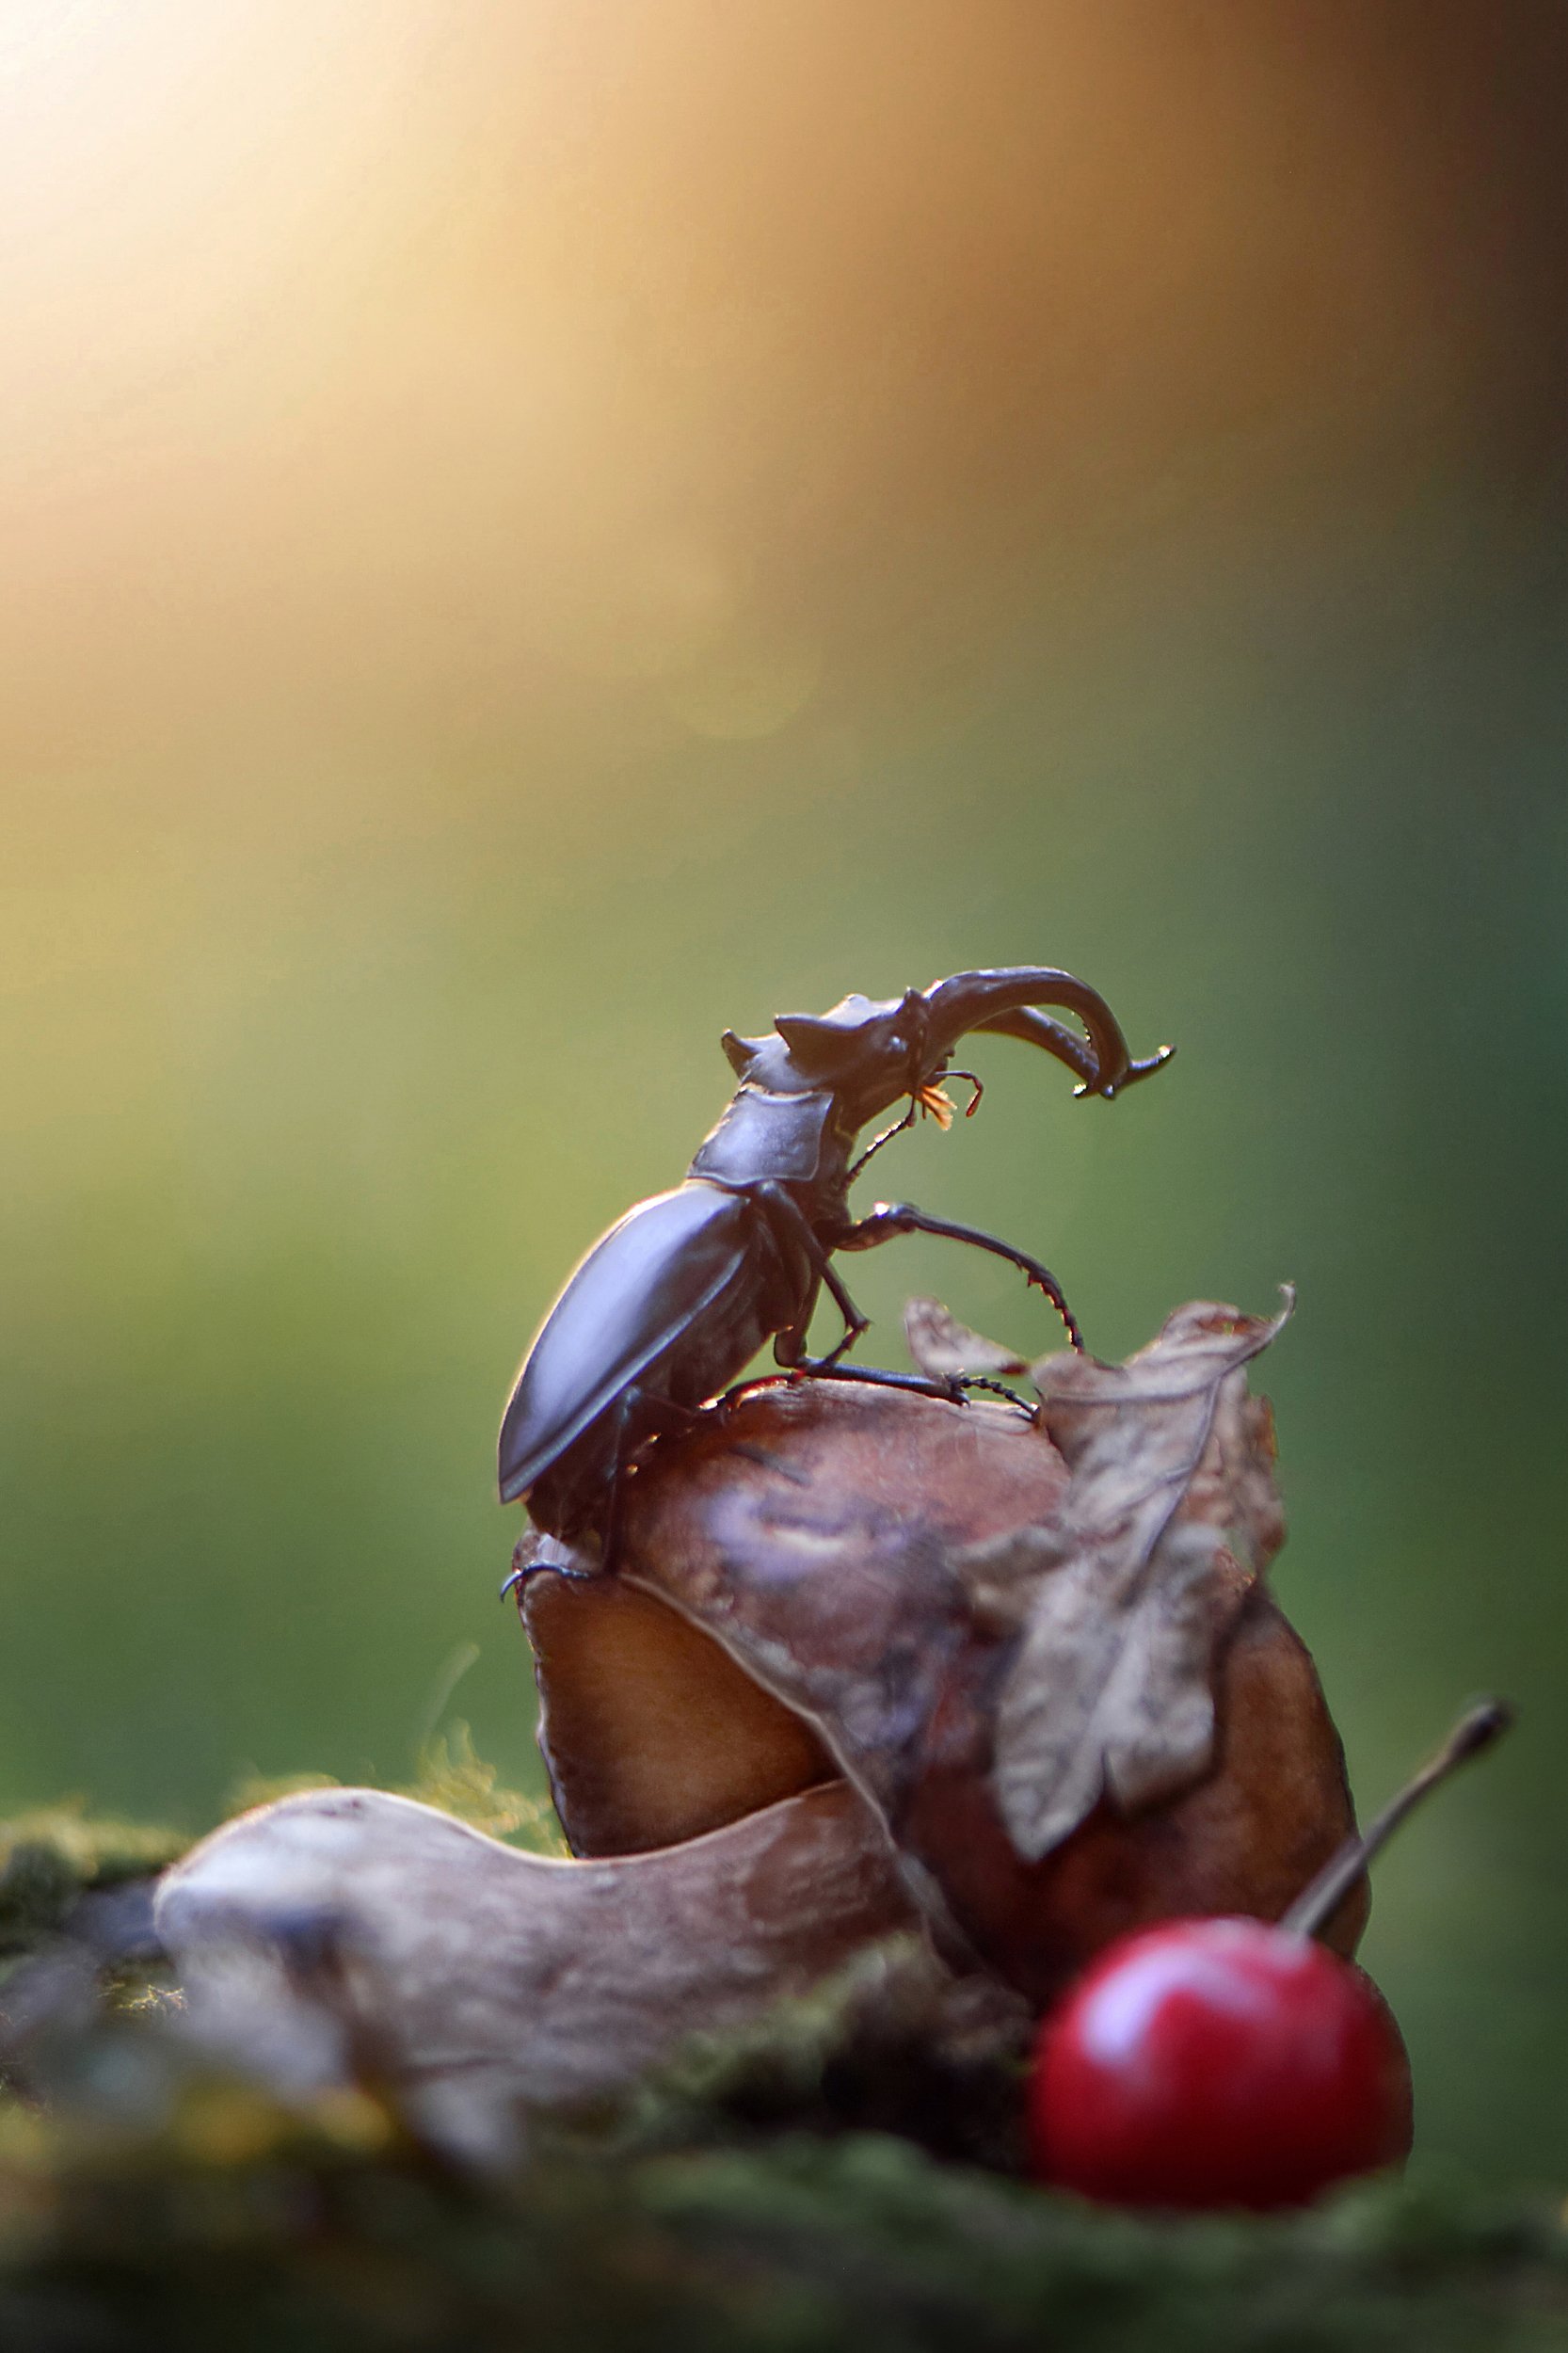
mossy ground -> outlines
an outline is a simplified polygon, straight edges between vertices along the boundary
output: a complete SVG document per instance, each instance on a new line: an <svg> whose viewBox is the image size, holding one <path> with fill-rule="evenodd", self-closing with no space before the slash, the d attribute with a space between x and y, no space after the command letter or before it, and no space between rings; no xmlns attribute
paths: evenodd
<svg viewBox="0 0 1568 2353"><path fill-rule="evenodd" d="M410 2139L392 2104L371 2090L329 2094L302 2106L200 2072L167 2029L156 1991L139 1997L133 1969L118 1973L116 2004L87 2021L72 2010L49 2045L45 2105L19 2090L0 2105L0 2346L23 2353L394 2353L566 2345L603 2353L1003 2353L1003 2348L1161 2348L1161 2353L1461 2353L1568 2346L1568 2237L1550 2203L1496 2200L1421 2175L1352 2188L1311 2213L1281 2220L1137 2218L1043 2194L1017 2176L1017 2033L1005 2015L936 2022L919 1963L895 1946L724 2043L690 2049L613 2114L553 2121L534 2137L529 2159L505 2177L463 2171ZM15 1987L60 1950L80 1898L133 1884L179 1842L64 1810L0 1833L0 1927Z"/></svg>
<svg viewBox="0 0 1568 2353"><path fill-rule="evenodd" d="M894 2137L784 2135L758 2144L629 2160L553 2157L504 2181L464 2179L404 2145L370 2105L353 2101L304 2121L240 2092L191 2094L158 2133L29 2148L11 2133L0 2169L0 2344L57 2353L114 2348L370 2353L410 2345L460 2353L539 2344L659 2353L925 2353L925 2349L1165 2347L1167 2353L1374 2353L1411 2346L1444 2353L1568 2345L1568 2262L1553 2217L1409 2184L1366 2187L1289 2222L1140 2220L1089 2210L966 2167L940 2162Z"/></svg>

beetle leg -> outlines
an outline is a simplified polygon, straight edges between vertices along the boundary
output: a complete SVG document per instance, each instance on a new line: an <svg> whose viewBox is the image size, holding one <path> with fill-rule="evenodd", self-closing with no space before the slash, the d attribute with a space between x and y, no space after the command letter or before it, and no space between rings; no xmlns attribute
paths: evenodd
<svg viewBox="0 0 1568 2353"><path fill-rule="evenodd" d="M932 1381L923 1376L841 1365L839 1361L870 1326L833 1267L828 1252L797 1204L781 1187L770 1182L756 1189L776 1210L780 1209L817 1276L802 1316L775 1340L775 1358L790 1372L815 1378L865 1382L870 1385L903 1388L960 1403L968 1402L960 1381ZM804 1338L814 1307L819 1283L827 1289L847 1327L837 1345L816 1359L804 1356ZM850 1230L857 1234L872 1220ZM870 1241L850 1246L871 1247Z"/></svg>
<svg viewBox="0 0 1568 2353"><path fill-rule="evenodd" d="M909 1204L878 1204L869 1215L834 1236L834 1248L856 1250L871 1248L901 1235L922 1233L964 1242L1003 1258L1022 1272L1030 1284L1043 1290L1060 1315L1073 1348L1082 1353L1084 1345L1081 1333L1054 1275L1037 1260L981 1230L933 1217Z"/></svg>
<svg viewBox="0 0 1568 2353"><path fill-rule="evenodd" d="M803 1311L792 1323L774 1337L773 1353L776 1363L786 1371L797 1370L807 1361L806 1337L816 1305L821 1287L820 1278L814 1277Z"/></svg>
<svg viewBox="0 0 1568 2353"><path fill-rule="evenodd" d="M817 1375L835 1368L842 1355L852 1348L870 1326L870 1320L860 1312L824 1254L822 1279L844 1320L845 1331L836 1345L820 1359L807 1361L803 1369Z"/></svg>
<svg viewBox="0 0 1568 2353"><path fill-rule="evenodd" d="M616 1464L605 1514L601 1524L602 1565L599 1571L568 1570L563 1573L591 1579L613 1569L623 1481L644 1444L661 1436L682 1433L704 1422L716 1408L724 1406L747 1385L742 1384L709 1406L692 1408L668 1398L661 1398L632 1385L622 1394L617 1420ZM807 1483L801 1474L758 1446L733 1441L733 1451L766 1470L777 1473L797 1483ZM539 1561L513 1574L527 1577L534 1567L557 1567L553 1561ZM502 1594L515 1580L509 1577Z"/></svg>
<svg viewBox="0 0 1568 2353"><path fill-rule="evenodd" d="M614 1467L605 1514L601 1523L601 1573L613 1572L623 1485L626 1476L643 1444L658 1436L687 1431L705 1417L702 1409L686 1406L672 1399L658 1396L632 1385L624 1390L617 1401Z"/></svg>
<svg viewBox="0 0 1568 2353"><path fill-rule="evenodd" d="M645 1428L628 1453L629 1463L648 1438L678 1435L709 1422L714 1414L730 1405L749 1385L743 1381L701 1407L690 1407L668 1399L658 1399L637 1389L629 1393L640 1405ZM792 1478L798 1476L762 1449L741 1441L730 1441L733 1451L763 1467Z"/></svg>
<svg viewBox="0 0 1568 2353"><path fill-rule="evenodd" d="M644 1437L656 1434L652 1429L637 1429L636 1423L653 1418L648 1408L667 1408L672 1418L687 1419L684 1410L675 1407L672 1401L653 1400L633 1385L622 1391L617 1401L614 1465L605 1511L600 1524L601 1573L613 1573L623 1485L631 1462Z"/></svg>
<svg viewBox="0 0 1568 2353"><path fill-rule="evenodd" d="M965 1382L958 1376L946 1380L874 1368L839 1365L831 1356L807 1363L800 1369L802 1373L819 1379L899 1388L961 1405L968 1403Z"/></svg>
<svg viewBox="0 0 1568 2353"><path fill-rule="evenodd" d="M870 1321L858 1309L831 1263L830 1258L804 1212L782 1186L768 1181L755 1191L780 1218L807 1259L814 1279L800 1317L775 1338L775 1360L787 1369L815 1373L832 1366L870 1327ZM841 1339L822 1359L808 1359L804 1353L805 1337L815 1305L819 1284L826 1287L846 1325Z"/></svg>
<svg viewBox="0 0 1568 2353"><path fill-rule="evenodd" d="M793 1368L803 1375L815 1378L862 1382L875 1385L899 1387L939 1397L955 1403L968 1402L959 1381L944 1381L872 1368L843 1366L840 1360L870 1326L870 1320L860 1313L824 1254L822 1278L844 1319L846 1330L835 1346L819 1358L798 1357ZM795 1327L803 1340L805 1325Z"/></svg>

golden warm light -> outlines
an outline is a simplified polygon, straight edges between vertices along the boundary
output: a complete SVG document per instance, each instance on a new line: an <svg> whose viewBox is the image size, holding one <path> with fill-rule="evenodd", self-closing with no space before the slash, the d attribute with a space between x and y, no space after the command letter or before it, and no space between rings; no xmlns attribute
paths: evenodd
<svg viewBox="0 0 1568 2353"><path fill-rule="evenodd" d="M1108 11L1043 8L1009 64L943 8L917 10L903 42L886 45L818 8L436 7L431 0L5 4L0 147L8 228L0 270L8 339L0 588L15 619L8 728L42 759L169 749L237 716L287 736L294 706L361 728L395 701L417 729L458 708L507 728L583 679L622 680L641 721L723 739L765 736L921 644L900 544L911 530L1001 561L1031 513L1062 552L1101 542L1124 498L1206 413L1244 437L1291 409L1304 366L1394 396L1422 356L1423 296L1393 174L1368 125L1300 112L1289 173L1272 174L1262 124L1294 101L1288 80ZM1288 274L1289 243L1310 211L1315 265L1336 269L1338 317L1328 323Z"/></svg>

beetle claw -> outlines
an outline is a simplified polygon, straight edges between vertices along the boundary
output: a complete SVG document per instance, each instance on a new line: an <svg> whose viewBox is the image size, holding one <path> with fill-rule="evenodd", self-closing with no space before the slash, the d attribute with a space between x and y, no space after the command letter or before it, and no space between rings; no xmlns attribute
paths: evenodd
<svg viewBox="0 0 1568 2353"><path fill-rule="evenodd" d="M603 1572L582 1566L557 1539L529 1533L520 1539L514 1551L512 1567L499 1589L498 1599L504 1602L520 1592L521 1587L535 1575L549 1572L572 1581L596 1582ZM530 1557L522 1558L526 1548Z"/></svg>

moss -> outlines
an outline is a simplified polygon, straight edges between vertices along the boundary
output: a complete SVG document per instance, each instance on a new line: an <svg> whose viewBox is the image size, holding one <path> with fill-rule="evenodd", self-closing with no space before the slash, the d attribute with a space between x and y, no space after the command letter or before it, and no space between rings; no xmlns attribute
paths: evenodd
<svg viewBox="0 0 1568 2353"><path fill-rule="evenodd" d="M89 1815L81 1800L72 1800L0 1822L0 1956L18 1957L60 1929L78 1897L160 1871L187 1849L191 1840L177 1831Z"/></svg>
<svg viewBox="0 0 1568 2353"><path fill-rule="evenodd" d="M179 1858L194 1843L188 1833L89 1813L84 1799L73 1798L0 1821L0 1969L61 1932L80 1897L152 1876ZM468 1724L456 1721L448 1735L434 1736L420 1748L414 1783L394 1786L403 1794L452 1814L482 1831L542 1853L565 1853L565 1846L548 1801L503 1786L496 1769L477 1756ZM248 1774L230 1790L225 1818L298 1791L336 1786L331 1776L305 1772L273 1778Z"/></svg>
<svg viewBox="0 0 1568 2353"><path fill-rule="evenodd" d="M248 2093L200 2086L185 2092L156 2135L0 2147L0 2342L40 2347L341 2347L346 2353L415 2345L456 2353L534 2344L691 2353L994 2353L1067 2345L1085 2353L1383 2353L1416 2345L1433 2353L1503 2352L1568 2345L1568 2254L1552 2216L1435 2184L1375 2185L1291 2221L1150 2221L1094 2211L924 2153L888 2136L789 2137L755 2146L604 2162L557 2156L502 2182L467 2179L434 2165L362 2094L298 2115Z"/></svg>
<svg viewBox="0 0 1568 2353"><path fill-rule="evenodd" d="M455 1721L449 1734L433 1735L422 1743L416 1760L416 1777L411 1783L378 1785L452 1815L488 1835L508 1840L535 1852L562 1855L568 1851L549 1801L510 1789L500 1783L498 1769L478 1757L468 1723ZM303 1772L269 1777L250 1772L230 1790L225 1815L232 1816L297 1793L340 1785L332 1776Z"/></svg>
<svg viewBox="0 0 1568 2353"><path fill-rule="evenodd" d="M1008 2173L1024 2169L1022 2095L1032 2023L1025 2006L979 1978L954 1986L919 1938L906 1932L864 1949L808 1994L776 2004L761 2016L718 2035L695 2037L641 2085L615 2119L616 2144L623 2150L755 2142L786 2131L829 2137L856 2130L893 2133L937 2155L959 2158Z"/></svg>
<svg viewBox="0 0 1568 2353"><path fill-rule="evenodd" d="M512 1790L500 1784L497 1769L477 1757L468 1723L456 1720L449 1736L435 1735L422 1745L417 1761L416 1780L399 1792L451 1814L492 1836L507 1838L532 1851L559 1855L568 1851L550 1801Z"/></svg>

